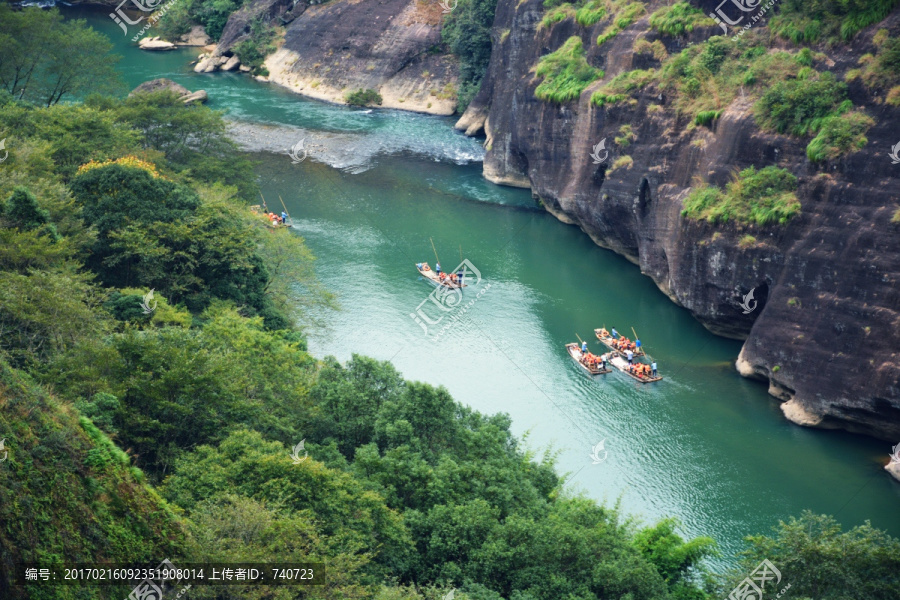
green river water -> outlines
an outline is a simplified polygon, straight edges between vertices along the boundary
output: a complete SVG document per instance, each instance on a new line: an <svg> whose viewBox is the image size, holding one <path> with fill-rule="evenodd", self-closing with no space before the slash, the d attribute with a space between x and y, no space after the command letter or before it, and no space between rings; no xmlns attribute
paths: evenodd
<svg viewBox="0 0 900 600"><path fill-rule="evenodd" d="M338 297L342 309L318 315L324 325L309 331L311 352L345 360L358 353L392 361L407 378L445 386L456 399L483 412L507 412L515 430L537 452L552 447L570 488L609 503L621 498L623 509L648 521L671 515L682 520L684 535L710 535L719 542L726 562L742 547L741 537L760 532L805 509L834 515L847 527L867 521L900 536L900 487L882 469L891 445L847 433L800 428L787 422L763 384L741 378L732 367L741 343L713 336L622 257L597 247L578 228L564 225L536 206L527 191L495 186L481 178L481 145L452 130L453 119L386 111L362 111L302 99L281 88L237 74L197 75L187 66L199 49L147 54L132 46L104 12L67 9L65 15L84 17L112 39L123 58L118 67L129 89L148 79L167 76L192 90L207 89L211 107L226 110L230 118L261 124L282 124L302 129L296 138L317 139L323 147L298 165L287 154L259 153L258 177L271 208L283 196L299 233L318 257L318 276ZM581 335L596 353L602 351L591 331L604 324L629 334L633 325L660 366L664 381L643 386L616 372L590 380L569 358L563 346ZM415 273L414 261L435 261L429 238L433 238L446 270L459 264L460 248L484 279L464 294L463 304L426 334L411 316L433 289ZM604 445L598 465L590 457L592 447L604 440ZM451 319L457 319L442 336L434 333ZM434 305L422 308L434 318Z"/></svg>

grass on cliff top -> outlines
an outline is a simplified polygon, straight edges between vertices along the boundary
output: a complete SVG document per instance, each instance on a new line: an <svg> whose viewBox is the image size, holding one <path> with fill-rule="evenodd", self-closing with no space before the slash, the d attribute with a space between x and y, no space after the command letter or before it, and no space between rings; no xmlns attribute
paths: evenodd
<svg viewBox="0 0 900 600"><path fill-rule="evenodd" d="M692 31L697 27L710 26L715 25L715 21L706 15L699 9L686 2L679 2L670 6L660 8L651 15L649 21L651 27L660 33L671 36L681 36Z"/></svg>
<svg viewBox="0 0 900 600"><path fill-rule="evenodd" d="M801 207L796 195L797 179L788 170L770 166L757 171L753 166L740 172L726 187L724 191L715 186L703 185L693 190L685 201L681 215L692 220L705 220L710 223L725 223L732 221L741 224L753 224L762 226L776 224L784 224L800 213Z"/></svg>
<svg viewBox="0 0 900 600"><path fill-rule="evenodd" d="M592 66L586 61L581 39L576 36L572 36L556 51L541 58L535 70L536 76L544 78L535 91L535 96L540 100L557 103L562 103L577 99L587 86L604 76L603 71Z"/></svg>
<svg viewBox="0 0 900 600"><path fill-rule="evenodd" d="M861 30L886 18L897 5L900 0L782 0L778 5L778 12L771 17L769 27L774 34L798 44L824 42L830 45L851 40Z"/></svg>

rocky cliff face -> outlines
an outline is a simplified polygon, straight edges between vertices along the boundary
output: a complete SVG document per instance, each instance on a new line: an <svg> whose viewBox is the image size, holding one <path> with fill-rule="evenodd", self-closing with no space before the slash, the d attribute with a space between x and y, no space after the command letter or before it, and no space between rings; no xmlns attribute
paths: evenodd
<svg viewBox="0 0 900 600"><path fill-rule="evenodd" d="M817 167L806 158L806 140L760 132L751 114L752 102L739 96L711 127L689 128L690 119L677 117L665 93L651 85L639 93L636 104L599 108L589 105L590 93L624 70L653 66L652 59L631 51L637 35L660 39L649 27L646 15L599 48L594 41L610 20L581 28L571 17L549 28L539 27L544 11L541 0L499 0L494 27L494 48L488 75L476 99L456 126L473 134L483 127L487 136L484 175L495 182L530 187L549 212L566 223L576 224L598 244L631 259L675 302L689 309L709 330L721 335L746 340L736 365L743 375L768 381L770 393L783 402L784 415L797 423L862 432L896 442L900 437L900 227L890 221L900 199L900 165L893 165L887 154L900 137L896 126L900 110L873 101L859 84L851 84L850 97L876 120L863 150ZM798 177L802 213L785 226L757 227L710 224L681 217L683 201L698 178L723 187L736 170L770 165L786 168ZM590 86L579 99L560 105L536 100L533 69L541 56L557 49L572 35L581 36L589 64L605 69L606 77ZM896 10L887 20L860 33L849 48L824 49L838 77L871 49L875 29L900 30L900 16ZM661 38L671 55L681 50L679 44L702 41L720 30L695 30L688 39ZM622 125L630 125L636 137L626 150L611 142ZM610 158L599 165L590 156L593 146L605 138ZM739 303L752 289L757 305L748 315ZM634 164L612 169L613 160L628 153Z"/></svg>
<svg viewBox="0 0 900 600"><path fill-rule="evenodd" d="M252 20L260 18L284 28L284 39L278 50L266 59L265 65L269 72L268 79L309 97L342 103L347 93L363 89L374 89L383 97L382 107L448 115L455 111L458 70L456 59L440 50L441 6L436 2L421 2L417 0L334 0L328 3L311 5L303 0L256 0L232 15L215 50L207 60L198 65L198 70L210 71L225 67L232 48L248 34Z"/></svg>

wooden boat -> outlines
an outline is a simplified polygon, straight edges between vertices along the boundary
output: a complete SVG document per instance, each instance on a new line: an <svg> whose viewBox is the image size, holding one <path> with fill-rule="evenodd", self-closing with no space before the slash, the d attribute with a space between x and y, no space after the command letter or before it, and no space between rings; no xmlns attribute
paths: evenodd
<svg viewBox="0 0 900 600"><path fill-rule="evenodd" d="M565 345L568 353L579 366L590 374L595 375L603 374L611 372L611 369L603 368L600 365L592 366L585 364L582 360L583 355L581 351L580 346L576 343L569 343Z"/></svg>
<svg viewBox="0 0 900 600"><path fill-rule="evenodd" d="M656 377L651 376L647 377L643 377L633 373L628 370L628 361L618 353L614 352L610 352L608 355L608 362L622 372L636 380L642 383L648 383L662 380L662 376L657 375Z"/></svg>
<svg viewBox="0 0 900 600"><path fill-rule="evenodd" d="M421 276L428 280L433 285L438 286L442 286L453 289L457 289L463 287L468 287L464 284L460 285L451 281L448 275L447 279L441 280L437 274L433 271L427 263L418 263L416 267Z"/></svg>
<svg viewBox="0 0 900 600"><path fill-rule="evenodd" d="M614 345L615 339L605 328L594 329L597 339L615 353L624 356L625 352L620 350ZM633 350L634 356L644 356L645 354L643 348Z"/></svg>

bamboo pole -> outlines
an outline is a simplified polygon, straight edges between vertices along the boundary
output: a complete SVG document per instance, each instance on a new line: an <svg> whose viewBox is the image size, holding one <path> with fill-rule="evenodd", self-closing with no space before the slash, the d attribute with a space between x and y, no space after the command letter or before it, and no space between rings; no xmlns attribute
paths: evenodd
<svg viewBox="0 0 900 600"><path fill-rule="evenodd" d="M291 216L288 211L284 202L282 198L279 194L278 196L283 206L284 210L287 215L289 220L290 220L290 226L293 227L293 221Z"/></svg>
<svg viewBox="0 0 900 600"><path fill-rule="evenodd" d="M439 259L435 246L433 242L433 238L429 238L434 251L437 263L439 264Z"/></svg>

